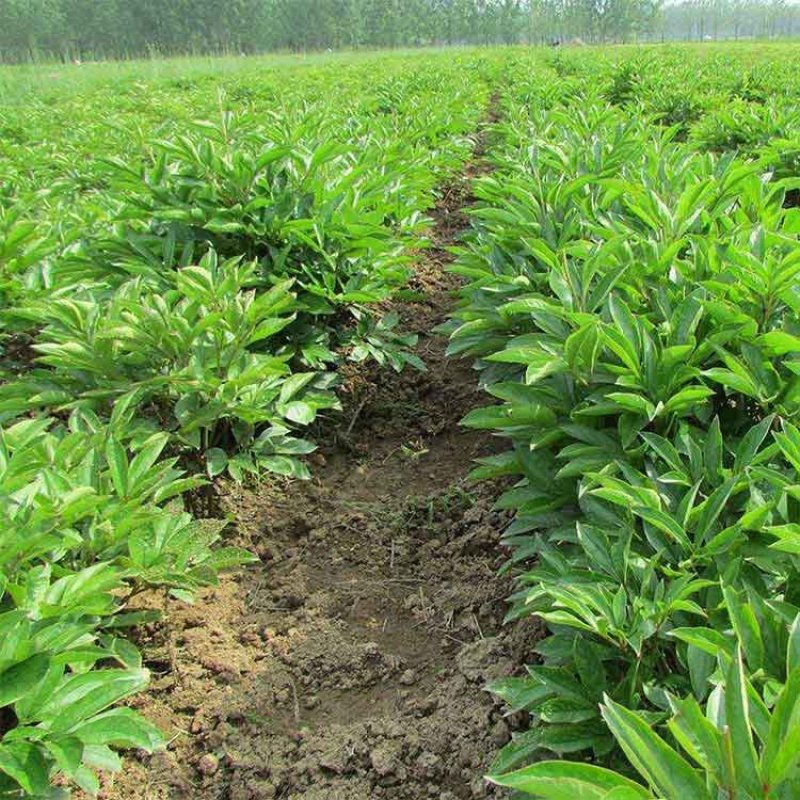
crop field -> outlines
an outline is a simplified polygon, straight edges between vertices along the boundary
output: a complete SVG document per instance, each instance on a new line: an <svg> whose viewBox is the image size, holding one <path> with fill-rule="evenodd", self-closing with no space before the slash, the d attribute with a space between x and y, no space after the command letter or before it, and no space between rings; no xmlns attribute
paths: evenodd
<svg viewBox="0 0 800 800"><path fill-rule="evenodd" d="M797 800L800 787L800 46L749 42L728 44L426 50L0 68L0 798L399 800L536 797L557 800Z"/></svg>

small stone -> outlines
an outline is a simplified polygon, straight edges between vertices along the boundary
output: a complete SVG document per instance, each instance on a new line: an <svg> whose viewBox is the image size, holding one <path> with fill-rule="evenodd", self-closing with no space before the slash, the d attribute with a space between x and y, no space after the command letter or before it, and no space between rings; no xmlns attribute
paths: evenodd
<svg viewBox="0 0 800 800"><path fill-rule="evenodd" d="M484 779L479 777L473 780L470 787L473 798L485 798L488 794L488 787Z"/></svg>
<svg viewBox="0 0 800 800"><path fill-rule="evenodd" d="M408 669L402 673L399 680L401 684L406 686L410 686L417 682L417 674L413 669Z"/></svg>
<svg viewBox="0 0 800 800"><path fill-rule="evenodd" d="M326 465L327 461L325 457L322 453L317 451L309 456L309 460L316 465L322 467Z"/></svg>
<svg viewBox="0 0 800 800"><path fill-rule="evenodd" d="M502 653L502 643L495 637L480 639L461 648L456 657L456 664L460 673L471 681L486 681L493 680L509 673L511 668L509 661Z"/></svg>
<svg viewBox="0 0 800 800"><path fill-rule="evenodd" d="M256 552L261 561L265 562L274 561L278 559L280 552L276 546L270 543L262 543L256 548Z"/></svg>
<svg viewBox="0 0 800 800"><path fill-rule="evenodd" d="M417 766L423 773L426 777L431 778L436 777L441 771L441 757L429 751L424 751L417 760Z"/></svg>
<svg viewBox="0 0 800 800"><path fill-rule="evenodd" d="M223 661L219 659L209 657L205 658L201 657L199 660L201 665L215 676L218 681L228 684L234 683L241 676L241 670L239 666L233 663Z"/></svg>
<svg viewBox="0 0 800 800"><path fill-rule="evenodd" d="M491 733L492 741L499 747L501 747L508 743L511 737L508 726L503 719L499 719L492 728Z"/></svg>
<svg viewBox="0 0 800 800"><path fill-rule="evenodd" d="M197 766L198 771L204 775L212 775L216 773L219 767L219 761L217 757L212 754L208 753L199 758Z"/></svg>
<svg viewBox="0 0 800 800"><path fill-rule="evenodd" d="M398 759L398 754L395 749L389 745L381 745L371 751L370 756L371 765L375 771L380 777L384 777L395 772L399 766Z"/></svg>
<svg viewBox="0 0 800 800"><path fill-rule="evenodd" d="M305 602L305 598L301 595L295 592L288 592L281 597L282 605L289 610L295 610L303 606Z"/></svg>
<svg viewBox="0 0 800 800"><path fill-rule="evenodd" d="M323 770L337 774L344 774L347 770L349 759L349 754L341 747L330 752L323 754L319 761L319 765Z"/></svg>

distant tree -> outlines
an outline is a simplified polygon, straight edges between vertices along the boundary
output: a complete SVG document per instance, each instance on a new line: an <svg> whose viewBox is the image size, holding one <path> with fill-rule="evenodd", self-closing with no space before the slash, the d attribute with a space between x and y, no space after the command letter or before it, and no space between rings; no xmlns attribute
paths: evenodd
<svg viewBox="0 0 800 800"><path fill-rule="evenodd" d="M64 13L59 0L0 0L0 51L3 59L8 61L35 60L44 54L59 55L63 54L63 41Z"/></svg>
<svg viewBox="0 0 800 800"><path fill-rule="evenodd" d="M641 38L688 39L792 36L799 32L800 4L791 0L670 0L565 0L0 0L0 61L18 61L45 58L119 58L163 54L322 50L343 48L506 43L541 43L578 37L592 42L637 40Z"/></svg>

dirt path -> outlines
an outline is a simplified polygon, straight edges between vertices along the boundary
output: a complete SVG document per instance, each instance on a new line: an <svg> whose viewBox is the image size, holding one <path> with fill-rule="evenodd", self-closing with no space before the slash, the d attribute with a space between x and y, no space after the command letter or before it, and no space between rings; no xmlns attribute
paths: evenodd
<svg viewBox="0 0 800 800"><path fill-rule="evenodd" d="M431 332L452 307L453 278L442 271L451 258L446 250L466 224L461 208L469 202L468 181L481 167L476 158L463 184L446 187L436 211L432 246L419 262L415 286L423 300L398 306L406 328L420 333L418 351L430 371L361 375L352 380L352 396L338 425L338 440L322 448L312 482L265 486L255 492L232 487L222 501L248 544L260 555L261 564L239 575L226 577L219 589L205 594L194 608L172 607L167 623L146 631L144 644L155 679L152 691L138 700L146 714L175 735L167 751L144 761L132 761L107 790L107 797L334 800L479 798L490 794L481 777L497 748L508 740L509 730L496 703L481 689L488 679L517 670L530 646L518 631L500 630L509 584L495 576L501 557L496 544L504 521L491 507L491 495L464 482L473 459L491 447L489 439L458 428L458 419L481 401L470 366L444 358L445 340Z"/></svg>

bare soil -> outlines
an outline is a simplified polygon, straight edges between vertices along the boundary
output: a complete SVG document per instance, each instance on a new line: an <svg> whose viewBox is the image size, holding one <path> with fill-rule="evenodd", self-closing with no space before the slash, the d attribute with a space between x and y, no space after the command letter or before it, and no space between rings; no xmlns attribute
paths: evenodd
<svg viewBox="0 0 800 800"><path fill-rule="evenodd" d="M492 491L464 481L474 458L493 450L492 440L458 427L460 417L482 401L470 365L444 358L445 340L432 332L452 308L455 279L443 271L452 257L447 249L466 225L461 208L469 202L468 179L482 168L476 162L464 180L444 188L436 210L432 246L420 256L415 282L420 300L398 305L406 329L419 333L418 353L428 365L428 372L354 371L344 412L331 422L310 483L269 483L253 488L224 486L220 502L235 523L236 538L259 554L259 565L224 578L218 588L205 592L192 607L172 602L163 622L141 631L141 643L154 676L151 690L134 702L172 737L168 749L151 757L130 756L123 772L105 785L103 796L128 800L178 798L321 800L400 800L482 798L495 793L481 778L498 748L509 740L510 728L500 706L483 688L489 679L518 672L539 632L532 626L501 626L511 582L496 575L503 558L496 544L507 519L492 509Z"/></svg>

